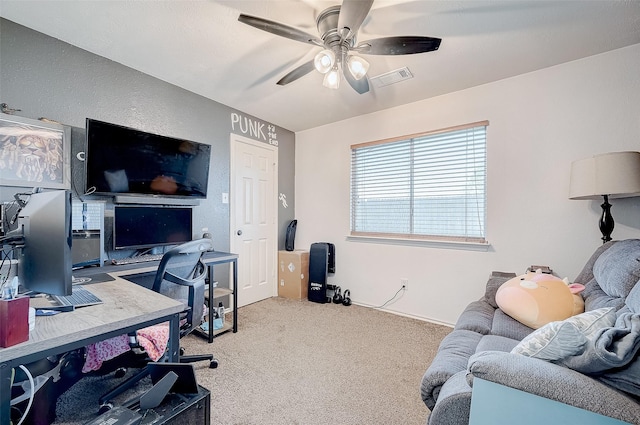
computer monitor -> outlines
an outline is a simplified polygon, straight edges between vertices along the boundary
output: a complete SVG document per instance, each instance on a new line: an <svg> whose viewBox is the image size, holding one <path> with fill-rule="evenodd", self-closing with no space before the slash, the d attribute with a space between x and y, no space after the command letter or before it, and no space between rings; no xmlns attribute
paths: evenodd
<svg viewBox="0 0 640 425"><path fill-rule="evenodd" d="M140 249L171 245L177 245L192 240L192 209L188 207L142 206L130 206L116 205L114 209L113 241L115 249Z"/></svg>
<svg viewBox="0 0 640 425"><path fill-rule="evenodd" d="M22 230L24 245L18 257L18 272L20 283L24 290L54 295L72 295L72 263L71 250L72 244L71 219L72 215L71 202L71 192L67 190L57 190L31 194L26 204L18 216L18 229Z"/></svg>

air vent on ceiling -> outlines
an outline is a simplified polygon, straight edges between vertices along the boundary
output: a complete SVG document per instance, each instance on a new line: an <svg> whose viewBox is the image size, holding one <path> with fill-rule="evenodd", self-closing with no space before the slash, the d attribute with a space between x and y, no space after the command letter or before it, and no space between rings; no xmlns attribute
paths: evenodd
<svg viewBox="0 0 640 425"><path fill-rule="evenodd" d="M369 79L374 87L378 88L386 86L397 83L401 81L413 78L413 75L407 67L404 67L399 69L375 76Z"/></svg>

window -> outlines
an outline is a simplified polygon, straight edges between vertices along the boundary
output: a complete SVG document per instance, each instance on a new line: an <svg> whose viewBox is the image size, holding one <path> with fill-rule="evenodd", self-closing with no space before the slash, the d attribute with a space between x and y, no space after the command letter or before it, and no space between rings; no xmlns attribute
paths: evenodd
<svg viewBox="0 0 640 425"><path fill-rule="evenodd" d="M374 236L485 243L486 177L486 128L489 123L485 121L396 139L353 145L351 159L351 236Z"/></svg>

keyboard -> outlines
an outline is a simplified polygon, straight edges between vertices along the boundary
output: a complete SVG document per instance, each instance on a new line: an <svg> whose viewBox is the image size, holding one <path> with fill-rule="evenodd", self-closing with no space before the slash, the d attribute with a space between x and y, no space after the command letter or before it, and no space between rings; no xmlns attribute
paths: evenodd
<svg viewBox="0 0 640 425"><path fill-rule="evenodd" d="M146 254L137 256L118 259L113 259L111 264L118 265L124 265L140 263L148 262L153 261L161 261L163 254Z"/></svg>
<svg viewBox="0 0 640 425"><path fill-rule="evenodd" d="M58 303L58 305L63 307L68 306L72 306L76 308L94 305L102 303L102 300L83 286L77 285L72 285L72 295L64 296L54 295L50 297L53 301Z"/></svg>

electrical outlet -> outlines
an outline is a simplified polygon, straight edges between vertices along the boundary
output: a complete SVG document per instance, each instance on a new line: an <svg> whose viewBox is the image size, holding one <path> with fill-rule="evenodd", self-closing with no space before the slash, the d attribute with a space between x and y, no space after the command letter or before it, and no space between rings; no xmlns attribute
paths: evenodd
<svg viewBox="0 0 640 425"><path fill-rule="evenodd" d="M402 287L406 292L408 289L408 279L406 278L401 278L400 281Z"/></svg>

